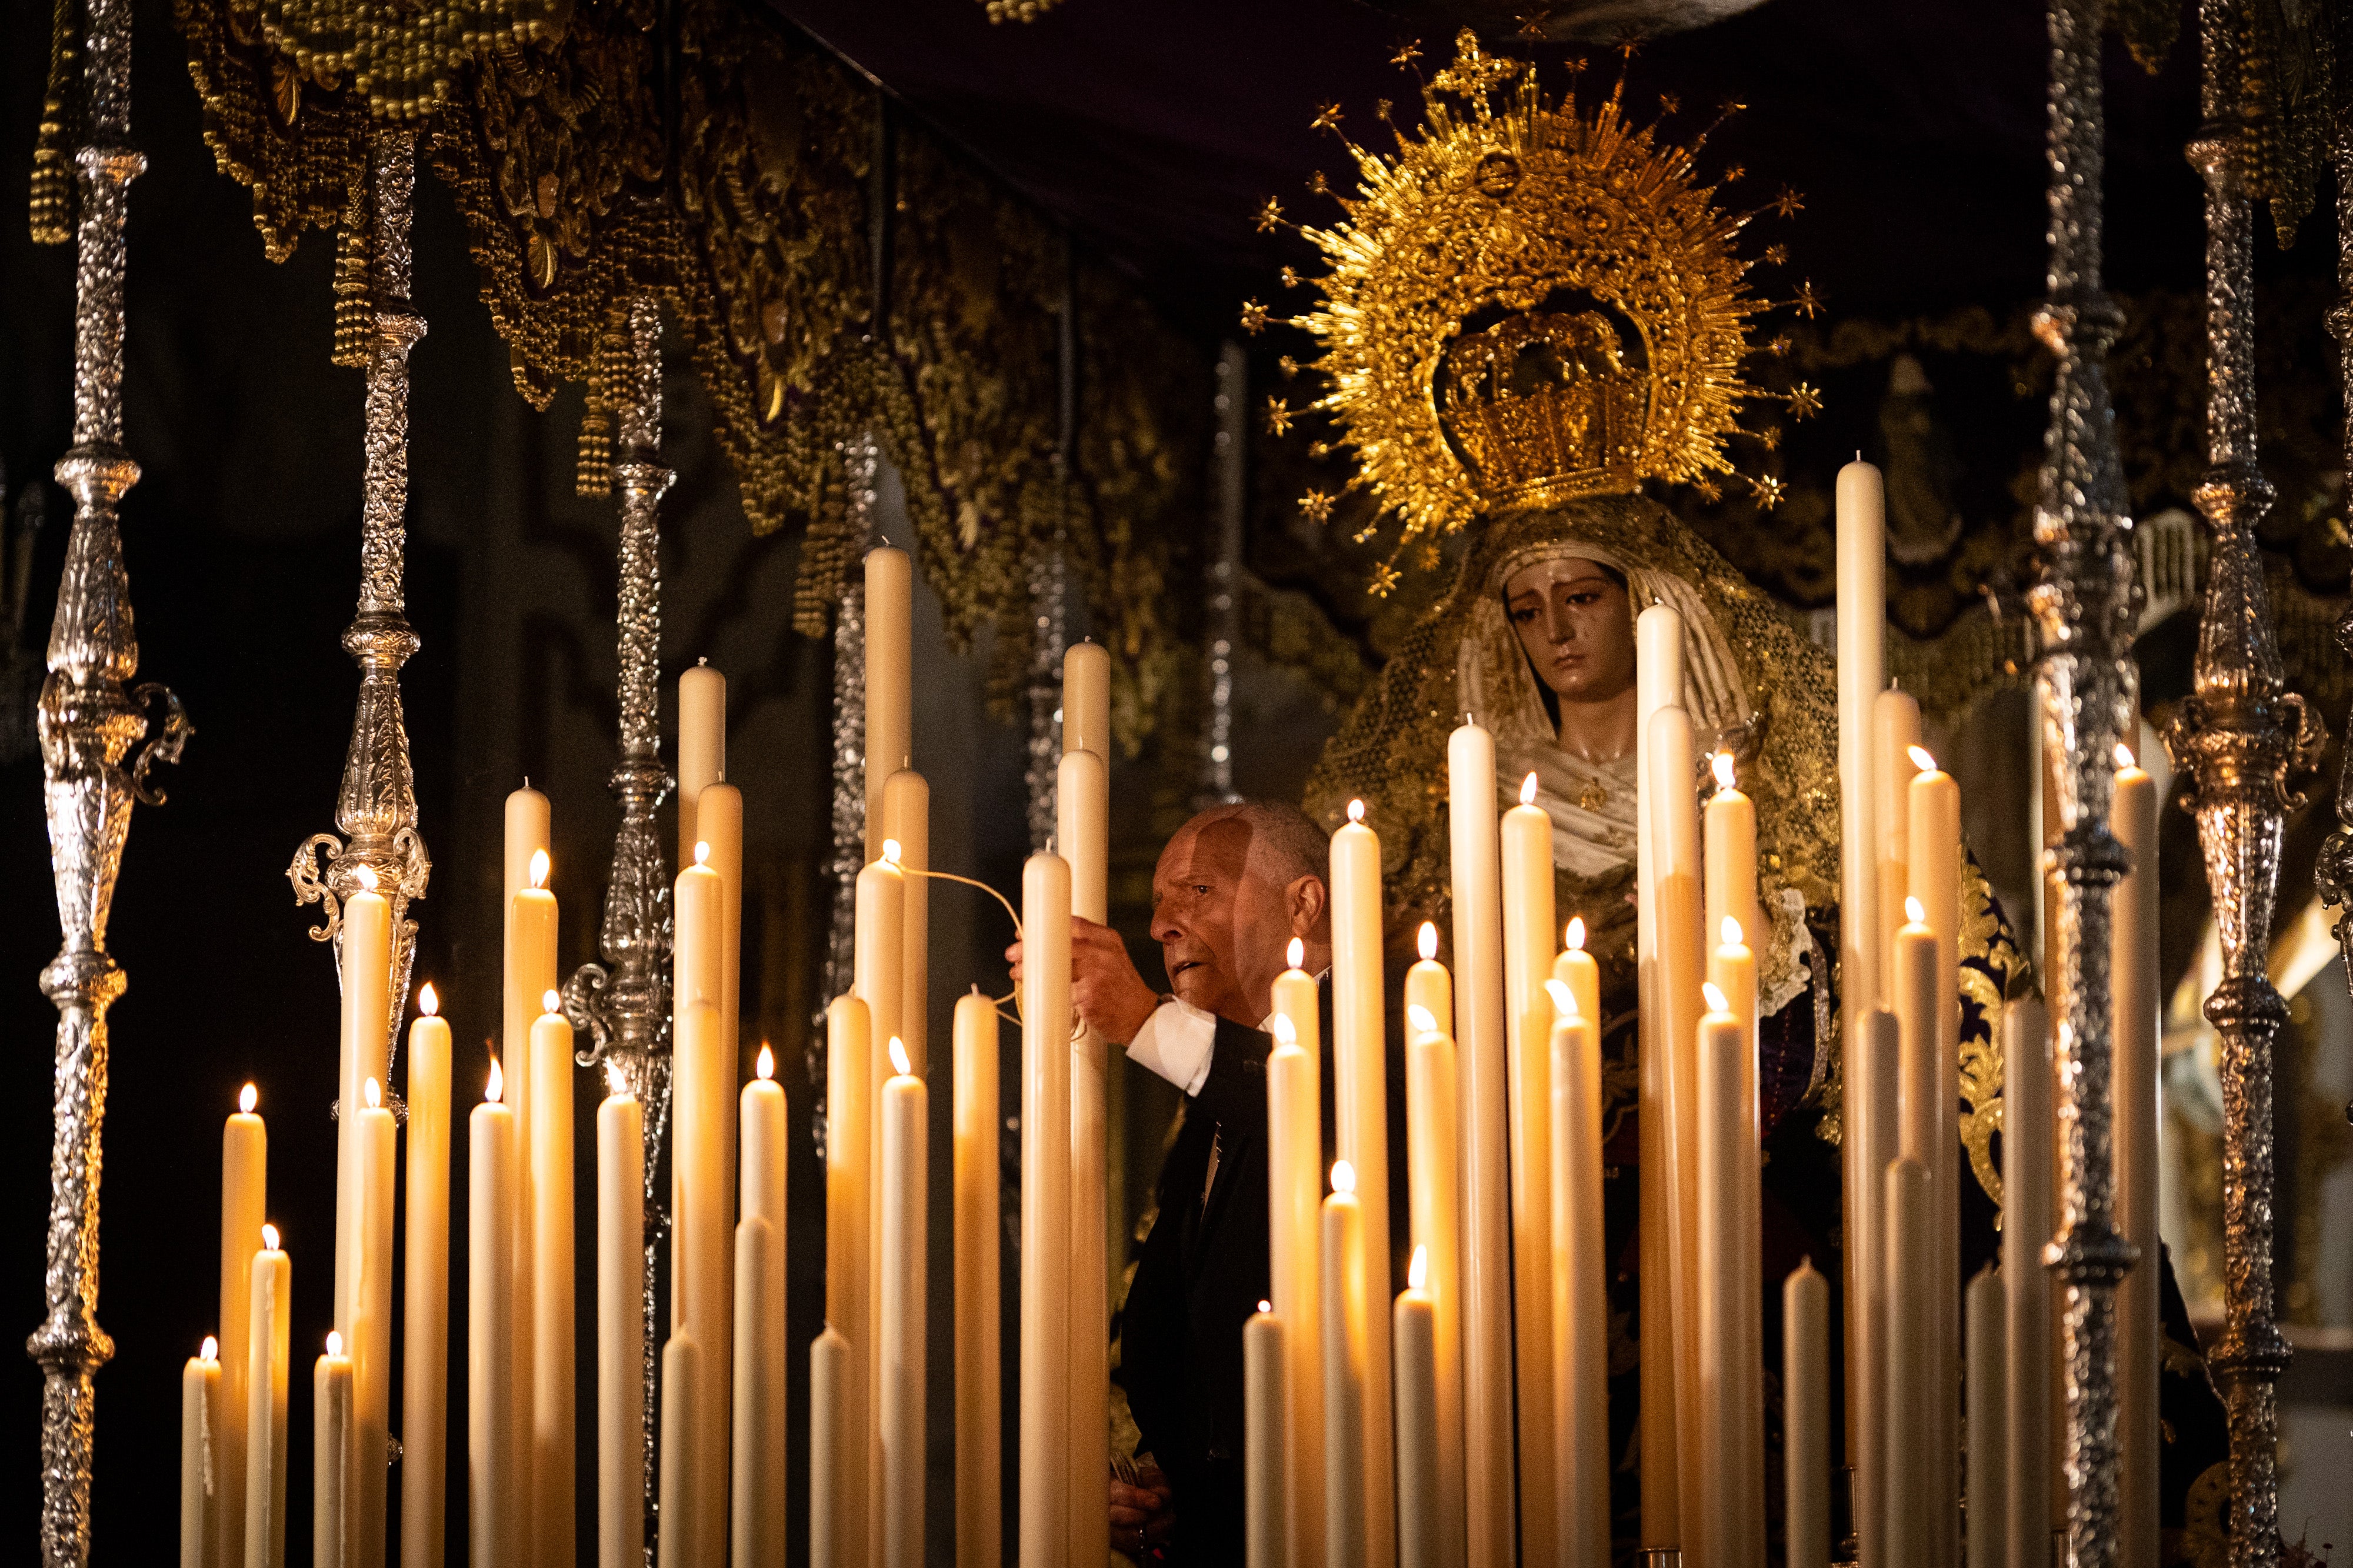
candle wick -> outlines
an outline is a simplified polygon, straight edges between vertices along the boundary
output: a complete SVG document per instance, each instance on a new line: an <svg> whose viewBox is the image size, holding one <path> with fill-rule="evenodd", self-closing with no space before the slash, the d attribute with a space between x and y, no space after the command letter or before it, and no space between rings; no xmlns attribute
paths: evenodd
<svg viewBox="0 0 2353 1568"><path fill-rule="evenodd" d="M697 667L702 668L707 667L708 660L707 657L698 657Z"/></svg>

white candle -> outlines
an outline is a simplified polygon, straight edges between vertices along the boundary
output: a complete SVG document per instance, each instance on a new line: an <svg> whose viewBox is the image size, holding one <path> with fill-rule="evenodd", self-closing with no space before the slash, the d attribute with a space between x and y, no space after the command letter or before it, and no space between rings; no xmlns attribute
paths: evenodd
<svg viewBox="0 0 2353 1568"><path fill-rule="evenodd" d="M1667 1287L1641 1291L1638 1342L1649 1351L1640 1358L1641 1540L1652 1546L1688 1544L1695 1557L1698 1539L1683 1535L1680 1516L1680 1443L1683 1400L1677 1349L1675 1279L1682 1267L1674 1097L1674 1056L1681 1044L1672 1033L1658 974L1658 868L1652 810L1660 787L1647 740L1656 713L1683 702L1683 626L1679 614L1662 604L1641 609L1636 622L1638 739L1637 930L1638 983L1641 1278Z"/></svg>
<svg viewBox="0 0 2353 1568"><path fill-rule="evenodd" d="M812 1393L812 1466L824 1461L834 1489L824 1494L836 1510L827 1516L825 1541L843 1553L840 1563L868 1568L869 1519L867 1510L871 1423L866 1406L867 1373L873 1353L873 1131L871 1015L865 1003L854 995L842 995L829 1005L827 1145L827 1266L825 1274L828 1338L839 1342L839 1367L827 1363L832 1379L822 1435L817 1429L819 1398Z"/></svg>
<svg viewBox="0 0 2353 1568"><path fill-rule="evenodd" d="M1288 1469L1284 1449L1289 1373L1285 1354L1283 1323L1266 1300L1260 1303L1260 1310L1245 1321L1243 1333L1245 1429L1245 1568L1288 1568L1290 1500L1285 1490Z"/></svg>
<svg viewBox="0 0 2353 1568"><path fill-rule="evenodd" d="M388 1046L392 935L389 903L375 889L375 872L364 864L357 868L359 886L344 901L341 936L341 1073L338 1089L336 1194L336 1266L332 1322L348 1346L353 1344L361 1252L367 1226L363 1187L360 1107L363 1083L372 1079L380 1084L385 1080Z"/></svg>
<svg viewBox="0 0 2353 1568"><path fill-rule="evenodd" d="M995 1003L976 987L955 1004L953 1039L953 1131L955 1436L955 1558L958 1568L997 1568L1001 1557L1001 1330L1000 1326L998 1018Z"/></svg>
<svg viewBox="0 0 2353 1568"><path fill-rule="evenodd" d="M2003 1012L2004 1090L2002 1277L2006 1299L2008 1555L2010 1563L2038 1563L2050 1549L2053 1500L2052 1285L2042 1253L2055 1233L2052 1063L2048 1015L2042 1003L2023 998L2008 1003Z"/></svg>
<svg viewBox="0 0 2353 1568"><path fill-rule="evenodd" d="M202 1343L199 1355L184 1363L182 1392L179 1538L179 1568L207 1568L216 1562L219 1538L217 1516L221 1510L216 1456L220 1448L217 1413L221 1401L223 1381L217 1338L207 1336Z"/></svg>
<svg viewBox="0 0 2353 1568"><path fill-rule="evenodd" d="M1736 787L1735 760L1730 752L1717 752L1710 760L1715 788L1702 816L1704 859L1704 931L1712 940L1727 918L1736 921L1743 931L1756 937L1764 931L1758 903L1756 810L1753 800Z"/></svg>
<svg viewBox="0 0 2353 1568"><path fill-rule="evenodd" d="M928 890L929 850L930 789L923 774L902 768L885 780L883 794L887 838L899 845L898 863L903 874L901 962L902 997L897 1026L918 1076L928 1073Z"/></svg>
<svg viewBox="0 0 2353 1568"><path fill-rule="evenodd" d="M1702 1473L1711 1478L1702 1515L1702 1554L1709 1568L1762 1568L1762 1380L1752 1328L1760 1309L1759 1235L1746 1223L1758 1203L1749 1191L1754 1142L1750 1035L1718 988L1705 986L1708 1013L1699 1021L1695 1068L1698 1125L1698 1289Z"/></svg>
<svg viewBox="0 0 2353 1568"><path fill-rule="evenodd" d="M678 689L679 728L678 760L678 861L681 866L690 862L698 838L697 806L703 789L725 777L726 682L723 674L700 660L681 675Z"/></svg>
<svg viewBox="0 0 2353 1568"><path fill-rule="evenodd" d="M1549 1409L1556 1434L1556 1490L1560 1502L1561 1561L1571 1568L1608 1568L1610 1556L1607 1279L1610 1263L1604 1236L1601 1136L1601 1078L1597 1016L1584 1008L1575 984L1556 978L1549 985L1556 1017L1549 1036L1553 1137L1550 1149L1552 1320L1555 1375ZM1590 958L1572 949L1561 960L1576 957Z"/></svg>
<svg viewBox="0 0 2353 1568"><path fill-rule="evenodd" d="M244 1559L244 1475L251 1268L267 1207L267 1127L255 1112L257 1091L250 1082L239 1092L238 1110L226 1120L223 1135L218 1337L221 1388L213 1407L216 1498L228 1500L215 1509L216 1539L213 1560L226 1568L239 1568Z"/></svg>
<svg viewBox="0 0 2353 1568"><path fill-rule="evenodd" d="M1268 1021L1275 1044L1267 1062L1271 1272L1273 1312L1283 1324L1282 1349L1288 1369L1284 1502L1289 1513L1289 1562L1298 1568L1322 1568L1324 1510L1323 1367L1321 1358L1321 1152L1317 1007L1314 982L1296 967L1302 943L1293 941L1293 966L1276 982L1277 1012Z"/></svg>
<svg viewBox="0 0 2353 1568"><path fill-rule="evenodd" d="M1061 721L1063 752L1091 751L1109 763L1112 753L1110 729L1111 694L1111 660L1108 649L1089 640L1071 647L1064 655Z"/></svg>
<svg viewBox="0 0 2353 1568"><path fill-rule="evenodd" d="M1384 1025L1379 839L1364 822L1362 802L1350 802L1347 821L1334 834L1330 845L1335 1151L1355 1172L1363 1237L1366 1352L1365 1423L1366 1543L1374 1562L1389 1562L1396 1552L1391 1387L1384 1373L1390 1367L1389 1315L1381 1306L1391 1300L1387 1106L1388 1080ZM1549 919L1542 944L1549 950Z"/></svg>
<svg viewBox="0 0 2353 1568"><path fill-rule="evenodd" d="M1397 1405L1395 1473L1398 1505L1398 1542L1399 1568L1439 1568L1451 1560L1444 1541L1445 1512L1440 1487L1436 1303L1421 1284L1425 1256L1418 1247L1409 1274L1409 1288L1398 1294L1393 1308L1394 1373Z"/></svg>
<svg viewBox="0 0 2353 1568"><path fill-rule="evenodd" d="M325 1350L313 1365L313 1568L343 1568L353 1561L354 1540L349 1489L353 1458L353 1367L340 1333L329 1331Z"/></svg>
<svg viewBox="0 0 2353 1568"><path fill-rule="evenodd" d="M1967 1388L1968 1443L1966 1486L1968 1568L2004 1568L2007 1563L2006 1343L2005 1289L1998 1268L1989 1262L1971 1282L1967 1294Z"/></svg>
<svg viewBox="0 0 2353 1568"><path fill-rule="evenodd" d="M1460 1348L1459 1208L1457 1199L1459 1111L1455 1044L1440 1031L1439 1016L1418 1003L1409 1003L1406 1047L1409 1217L1415 1255L1421 1258L1427 1276L1417 1288L1429 1300L1432 1316L1431 1462L1435 1465L1433 1542L1438 1563L1451 1568L1463 1561L1464 1546L1461 1372ZM1446 973L1432 959L1416 964L1427 993ZM1400 1425L1399 1464L1404 1462L1404 1439ZM1401 1500L1399 1531L1405 1529Z"/></svg>
<svg viewBox="0 0 2353 1568"><path fill-rule="evenodd" d="M1508 1568L1513 1560L1510 1289L1508 1260L1510 1203L1505 1105L1505 1047L1495 759L1492 735L1474 721L1459 726L1450 737L1448 755L1456 1034L1461 1089L1462 1326L1461 1330L1467 1561L1473 1568ZM1294 1333L1300 1319L1286 1318Z"/></svg>
<svg viewBox="0 0 2353 1568"><path fill-rule="evenodd" d="M2117 1226L2139 1257L2116 1292L2120 1536L2118 1562L2122 1568L2156 1568L2159 1558L2158 1483L2161 1443L2158 1395L2160 1362L2158 1188L2160 1119L2158 829L2159 793L2155 780L2119 745L2111 822L2133 865L2114 890L2112 950L2115 1149Z"/></svg>
<svg viewBox="0 0 2353 1568"><path fill-rule="evenodd" d="M673 1020L673 1163L678 1202L673 1228L673 1322L695 1345L691 1362L702 1384L691 1395L691 1468L696 1479L694 1527L702 1535L691 1547L698 1561L716 1563L724 1557L728 1524L724 1493L729 1467L732 1394L725 1347L732 1343L733 1237L733 1194L724 1142L733 1103L732 1063L726 1058L716 1007L699 1002L677 1009ZM674 1309L680 1296L685 1300L682 1318Z"/></svg>
<svg viewBox="0 0 2353 1568"><path fill-rule="evenodd" d="M1552 971L1555 914L1551 820L1534 802L1535 777L1530 773L1523 787L1520 805L1504 814L1500 831L1503 898L1504 992L1509 1073L1514 1295L1516 1351L1521 1557L1551 1562L1558 1537L1551 1423L1547 1419L1552 1392L1550 1256L1551 1194L1543 1171L1551 1140L1548 1047L1552 1006L1543 986Z"/></svg>
<svg viewBox="0 0 2353 1568"><path fill-rule="evenodd" d="M764 1042L755 1059L754 1078L739 1093L739 1218L736 1239L733 1444L734 1477L731 1496L731 1543L734 1562L765 1564L781 1561L786 1548L786 1275L788 1139L786 1098L774 1078L774 1050Z"/></svg>
<svg viewBox="0 0 2353 1568"><path fill-rule="evenodd" d="M643 1361L645 1327L641 1301L644 1224L642 1109L635 1094L616 1092L607 1095L597 1112L597 1568L643 1568Z"/></svg>
<svg viewBox="0 0 2353 1568"><path fill-rule="evenodd" d="M1365 1485L1368 1453L1365 1417L1367 1374L1363 1224L1353 1173L1345 1159L1332 1167L1332 1193L1323 1202L1320 1236L1323 1376L1325 1454L1325 1560L1335 1568L1375 1563L1368 1550L1368 1500Z"/></svg>
<svg viewBox="0 0 2353 1568"><path fill-rule="evenodd" d="M912 752L911 696L913 572L909 552L887 546L870 551L864 559L865 626L865 730L866 858L870 861L881 856L881 788L890 773L908 764ZM884 1028L884 1021L878 1014L876 1026Z"/></svg>
<svg viewBox="0 0 2353 1568"><path fill-rule="evenodd" d="M521 858L521 880L510 888L507 902L507 943L502 981L502 1032L499 1042L505 1103L512 1119L516 1149L516 1184L508 1221L513 1230L509 1309L514 1319L512 1361L512 1401L516 1411L514 1479L518 1500L532 1496L530 1413L533 1397L534 1282L531 1148L532 1115L530 1031L542 1011L545 994L557 986L558 907L547 887L551 868L546 845L547 807L541 795L534 814L519 792L509 800L508 859L511 871ZM518 1563L534 1561L520 1524L512 1533ZM533 828L538 832L537 847L526 847L518 837Z"/></svg>
<svg viewBox="0 0 2353 1568"><path fill-rule="evenodd" d="M1950 1496L1936 1486L1936 1320L1933 1175L1923 1162L1907 1154L1888 1166L1883 1212L1888 1229L1885 1257L1888 1270L1887 1455L1883 1501L1888 1563L1905 1567L1935 1562L1938 1518Z"/></svg>
<svg viewBox="0 0 2353 1568"><path fill-rule="evenodd" d="M1836 608L1841 823L1841 1013L1848 1018L1860 1017L1879 1004L1883 948L1875 939L1879 931L1875 808L1873 772L1873 713L1883 679L1885 615L1883 492L1879 470L1859 459L1841 468L1836 484L1837 570Z"/></svg>
<svg viewBox="0 0 2353 1568"><path fill-rule="evenodd" d="M878 1411L882 1458L882 1561L886 1568L921 1568L924 1553L925 1371L927 1280L927 1091L922 1080L912 1074L902 1042L890 1041L893 1075L884 1085L881 1121L883 1172L879 1339L881 1348Z"/></svg>
<svg viewBox="0 0 2353 1568"><path fill-rule="evenodd" d="M484 1103L474 1108L470 1117L469 1222L469 1490L470 1568L512 1568L519 1561L517 1533L525 1498L519 1489L516 1461L518 1410L513 1399L515 1316L508 1293L516 1272L513 1260L519 1164L514 1115L501 1099L504 1089L501 1062L493 1058Z"/></svg>
<svg viewBox="0 0 2353 1568"><path fill-rule="evenodd" d="M1936 1189L1937 1339L1944 1373L1939 1384L1937 1473L1944 1490L1957 1498L1960 1483L1960 1386L1962 1347L1959 1217L1958 1067L1959 1010L1957 972L1961 848L1958 784L1924 750L1913 749L1908 755L1919 771L1908 784L1909 885L1936 936L1936 963L1935 1007L1940 1096L1937 1131L1927 1158ZM1939 1558L1945 1568L1959 1568L1959 1515L1957 1507L1939 1508Z"/></svg>
<svg viewBox="0 0 2353 1568"><path fill-rule="evenodd" d="M860 1359L856 1351L836 1328L829 1325L811 1342L809 1515L811 1568L867 1568L863 1542L865 1510L862 1494L844 1472L854 1451L862 1465L865 1440L855 1386Z"/></svg>
<svg viewBox="0 0 2353 1568"><path fill-rule="evenodd" d="M1909 752L1922 742L1919 704L1909 693L1889 689L1879 694L1873 707L1873 778L1877 877L1881 980L1878 993L1883 1003L1893 995L1893 983L1883 967L1890 962L1895 931L1904 921L1904 900L1910 893L1908 858L1910 851L1909 784L1917 769Z"/></svg>
<svg viewBox="0 0 2353 1568"><path fill-rule="evenodd" d="M1785 1422L1785 1522L1787 1568L1829 1568L1830 1429L1828 1346L1829 1287L1808 1258L1785 1279L1783 1289L1783 1386Z"/></svg>
<svg viewBox="0 0 2353 1568"><path fill-rule="evenodd" d="M396 1128L394 1113L385 1105L378 1079L364 1081L356 1131L360 1157L362 1231L352 1308L350 1426L346 1478L347 1556L352 1568L381 1568L385 1554L390 1435L390 1388Z"/></svg>
<svg viewBox="0 0 2353 1568"><path fill-rule="evenodd" d="M905 879L898 865L901 846L884 837L873 859L859 872L855 892L854 992L868 1006L871 1027L867 1103L879 1114L883 1082L889 1069L883 1044L899 1034L900 1016L904 1003ZM866 1422L867 1446L862 1483L868 1515L865 1529L870 1556L882 1551L879 1405L869 1404ZM880 1398L882 1348L872 1314L879 1311L881 1281L878 1275L863 1328L849 1334L865 1358L860 1385L870 1401ZM877 1134L867 1140L868 1259L880 1259L883 1211L879 1202L883 1179L881 1141ZM879 807L881 796L881 784L870 770L870 800Z"/></svg>
<svg viewBox="0 0 2353 1568"><path fill-rule="evenodd" d="M704 1384L696 1405L706 1458L699 1474L704 1489L697 1505L697 1521L706 1534L701 1547L713 1563L723 1562L728 1542L732 1379L727 1349L733 1342L733 1227L728 1217L728 1197L736 1186L737 1102L732 1091L739 1068L741 913L743 895L744 803L735 784L716 782L703 787L694 813L698 843L709 845L708 865L719 878L719 926L715 946L717 1049L715 1074L707 1083L705 1102L712 1112L711 1146L715 1160L718 1214L708 1237L712 1277L704 1300L712 1310L696 1330L699 1362ZM572 1568L570 1557L549 1568Z"/></svg>
<svg viewBox="0 0 2353 1568"><path fill-rule="evenodd" d="M658 1556L659 1568L721 1568L721 1562L704 1550L711 1531L700 1515L706 1489L697 1470L703 1445L704 1412L698 1408L709 1380L698 1343L690 1329L675 1329L663 1349L660 1383L661 1410Z"/></svg>
<svg viewBox="0 0 2353 1568"><path fill-rule="evenodd" d="M1070 1195L1071 879L1069 864L1057 856L1039 853L1025 863L1023 884L1023 1060L1020 1323L1020 1482L1018 1536L1022 1568L1058 1568L1069 1560L1069 1391Z"/></svg>
<svg viewBox="0 0 2353 1568"><path fill-rule="evenodd" d="M1857 1412L1858 1446L1851 1451L1853 1461L1852 1503L1862 1563L1869 1568L1883 1568L1887 1562L1883 1529L1886 1417L1887 1319L1884 1201L1886 1167L1902 1152L1900 1027L1893 1011L1876 1009L1865 1014L1848 1041L1846 1058L1846 1146L1841 1152L1850 1190L1866 1194L1869 1202L1850 1214L1851 1268L1861 1293L1850 1309L1850 1364L1862 1363L1864 1382L1849 1402Z"/></svg>
<svg viewBox="0 0 2353 1568"><path fill-rule="evenodd" d="M1069 1364L1068 1514L1071 1561L1080 1562L1103 1543L1110 1474L1109 1425L1103 1415L1109 1400L1109 1310L1106 1050L1104 1039L1091 1027L1082 1026L1070 1050L1070 1311L1065 1354ZM1057 844L1071 867L1072 914L1100 923L1107 922L1108 807L1107 759L1093 750L1071 749L1068 715L1074 701L1092 701L1086 672L1094 660L1083 658L1074 665L1066 660L1064 753L1059 764L1057 786Z"/></svg>
<svg viewBox="0 0 2353 1568"><path fill-rule="evenodd" d="M438 1016L438 998L429 982L419 988L420 1016L409 1028L407 1068L406 1171L400 1534L402 1568L442 1568L446 1510L451 1074L451 1042L448 1023Z"/></svg>
<svg viewBox="0 0 2353 1568"><path fill-rule="evenodd" d="M531 1558L543 1568L573 1568L576 1562L575 1530L575 1455L576 1363L574 1329L573 1029L560 1013L561 998L551 989L531 1035L533 1110L530 1149L534 1330L533 1396L528 1417Z"/></svg>
<svg viewBox="0 0 2353 1568"><path fill-rule="evenodd" d="M246 1568L284 1568L286 1483L289 1449L287 1419L290 1366L290 1264L273 1225L260 1226L263 1246L252 1259L248 1291L248 1389L244 1509Z"/></svg>

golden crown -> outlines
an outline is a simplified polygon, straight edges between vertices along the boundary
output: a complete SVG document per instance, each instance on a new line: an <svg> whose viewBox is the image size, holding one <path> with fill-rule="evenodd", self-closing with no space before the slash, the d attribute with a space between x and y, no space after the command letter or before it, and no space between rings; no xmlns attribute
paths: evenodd
<svg viewBox="0 0 2353 1568"><path fill-rule="evenodd" d="M1646 479L1712 488L1713 476L1734 471L1725 448L1744 401L1773 395L1801 418L1819 405L1810 387L1769 395L1742 379L1749 320L1773 305L1750 294L1734 242L1753 215L1723 209L1695 174L1692 153L1627 120L1622 82L1586 114L1572 96L1547 101L1530 62L1489 55L1466 29L1452 63L1423 85L1424 124L1383 156L1342 139L1358 166L1359 188L1335 227L1297 226L1329 261L1316 306L1292 322L1318 340L1327 392L1306 408L1331 414L1360 461L1349 487L1366 486L1403 524L1397 550L1461 528L1488 509L1636 490ZM1268 407L1278 433L1298 413L1278 395ZM1778 480L1751 480L1760 506L1778 499ZM1255 301L1243 310L1243 326L1256 331L1270 318ZM1261 229L1284 224L1278 202L1261 210ZM1397 581L1393 563L1376 574L1377 592ZM1810 316L1816 304L1809 285L1793 302ZM1315 122L1337 132L1336 104ZM1778 205L1786 216L1799 204L1786 191ZM1310 495L1310 510L1328 510L1328 498Z"/></svg>

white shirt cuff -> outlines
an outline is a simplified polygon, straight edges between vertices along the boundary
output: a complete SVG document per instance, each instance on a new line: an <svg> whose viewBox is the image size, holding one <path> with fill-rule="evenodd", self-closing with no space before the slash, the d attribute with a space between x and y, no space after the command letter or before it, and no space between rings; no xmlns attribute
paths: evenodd
<svg viewBox="0 0 2353 1568"><path fill-rule="evenodd" d="M1216 1016L1183 1001L1173 999L1163 1003L1145 1022L1125 1049L1129 1058L1181 1089L1188 1098L1198 1096L1209 1071L1215 1038Z"/></svg>

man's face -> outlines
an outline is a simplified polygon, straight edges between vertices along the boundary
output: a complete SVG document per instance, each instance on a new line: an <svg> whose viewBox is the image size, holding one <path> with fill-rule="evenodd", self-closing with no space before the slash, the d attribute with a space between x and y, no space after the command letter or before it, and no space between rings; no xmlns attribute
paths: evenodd
<svg viewBox="0 0 2353 1568"><path fill-rule="evenodd" d="M1265 853L1253 847L1254 830L1243 818L1227 817L1190 822L1166 847L1155 873L1152 930L1161 945L1171 988L1185 1002L1248 1026L1256 1026L1266 1010L1272 980L1284 965L1284 950L1293 932L1286 887L1264 869Z"/></svg>
<svg viewBox="0 0 2353 1568"><path fill-rule="evenodd" d="M1569 558L1541 562L1514 574L1506 585L1505 600L1508 616L1538 677L1556 694L1572 701L1595 702L1616 697L1631 689L1635 679L1635 648L1627 592L1592 561Z"/></svg>

